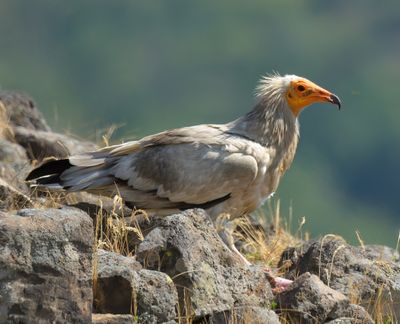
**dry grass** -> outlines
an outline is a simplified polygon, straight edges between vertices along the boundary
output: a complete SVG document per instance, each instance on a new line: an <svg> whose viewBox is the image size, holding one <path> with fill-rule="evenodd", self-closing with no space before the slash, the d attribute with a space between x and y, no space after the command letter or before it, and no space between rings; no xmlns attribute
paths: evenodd
<svg viewBox="0 0 400 324"><path fill-rule="evenodd" d="M260 211L258 217L261 226L255 226L252 222L250 218L246 217L238 220L238 226L241 230L234 233L236 239L244 243L243 249L248 260L252 262L262 263L270 267L276 268L280 260L282 254L284 250L291 246L295 246L299 244L304 236L302 230L306 220L302 219L295 233L290 234L290 214L289 221L281 216L279 200L274 207L270 206L268 213ZM287 265L283 265L285 266L279 270L280 274L284 273Z"/></svg>
<svg viewBox="0 0 400 324"><path fill-rule="evenodd" d="M194 312L192 308L192 304L190 296L191 296L191 293L189 289L185 287L180 287L182 288L183 296L183 305L181 304L177 305L177 320L179 324L192 324L195 316L194 317Z"/></svg>
<svg viewBox="0 0 400 324"><path fill-rule="evenodd" d="M134 248L130 243L131 239L130 235L134 235L136 239L143 240L143 234L138 224L136 219L138 215L147 217L146 213L141 210L136 210L132 211L131 215L124 215L123 201L121 197L117 195L113 199L113 205L112 210L106 213L103 208L101 199L99 199L99 207L95 220L95 226L93 256L92 272L93 278L93 296L97 296L96 292L98 280L98 249L102 249L117 253L129 257L133 257L135 253ZM136 322L138 318L138 310L137 297L135 287L132 287L131 296L131 307L130 311Z"/></svg>
<svg viewBox="0 0 400 324"><path fill-rule="evenodd" d="M400 305L397 305L393 299L388 287L384 284L379 282L379 278L376 278L378 288L375 292L375 297L366 301L361 298L358 285L353 285L349 295L350 302L364 307L372 317L376 324L390 324L398 323L399 319L396 318L395 311ZM375 267L379 267L385 274L394 274L392 266L388 261L382 258L374 260L370 269L365 270L364 274L369 276L370 278L374 278L376 269L372 268L372 265ZM365 251L365 245L363 240L359 231L355 232L361 248ZM395 250L398 251L400 234L399 232Z"/></svg>
<svg viewBox="0 0 400 324"><path fill-rule="evenodd" d="M400 306L394 301L390 292L390 288L386 284L380 283L378 278L376 278L377 287L374 298L371 297L369 300L362 300L362 299L359 293L359 288L357 285L353 285L349 295L349 298L352 303L363 306L373 318L375 322L381 324L398 323L398 319L396 317L395 312ZM394 272L392 266L387 260L374 260L373 265L378 267L386 273L389 274ZM376 269L365 270L364 274L372 278L374 277Z"/></svg>
<svg viewBox="0 0 400 324"><path fill-rule="evenodd" d="M137 222L137 215L147 215L143 210L134 210L131 215L124 216L123 200L120 196L116 195L113 200L113 208L107 216L104 212L103 208L99 208L99 211L96 218L95 234L96 240L96 249L100 248L130 257L135 255L134 251L131 246L129 235L132 234L141 241L143 240L143 234ZM101 207L101 200L100 203L100 207Z"/></svg>

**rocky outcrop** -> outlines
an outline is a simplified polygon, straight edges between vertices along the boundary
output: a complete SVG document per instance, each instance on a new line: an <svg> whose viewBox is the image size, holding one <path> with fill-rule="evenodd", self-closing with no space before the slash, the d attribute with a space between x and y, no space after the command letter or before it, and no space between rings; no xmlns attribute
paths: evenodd
<svg viewBox="0 0 400 324"><path fill-rule="evenodd" d="M28 188L23 180L28 171L31 167L25 151L21 146L15 143L9 141L3 138L0 138L0 177L10 185L24 192L24 193L28 193Z"/></svg>
<svg viewBox="0 0 400 324"><path fill-rule="evenodd" d="M80 140L71 136L52 132L35 103L31 97L23 93L15 91L0 91L0 95L1 123L7 126L9 130L5 136L8 140L16 143L24 148L27 156L31 160L42 160L47 157L54 157L61 158L66 157L71 154L76 154L85 151L95 150L97 146L90 142Z"/></svg>
<svg viewBox="0 0 400 324"><path fill-rule="evenodd" d="M78 208L88 213L91 218L96 219L99 214L106 216L117 216L120 218L126 218L126 223L129 224L131 219L129 219L134 211L130 208L124 205L122 201L116 201L111 198L107 197L99 196L94 194L90 194L85 192L80 192L78 193L74 193L74 198L71 202L67 202L68 205L72 207ZM133 219L137 222L137 216Z"/></svg>
<svg viewBox="0 0 400 324"><path fill-rule="evenodd" d="M394 314L400 319L400 308L394 306L400 304L400 269L399 264L395 262L398 257L398 253L387 248L373 246L369 247L355 247L348 244L341 238L333 236L326 236L325 238L308 242L302 246L285 250L280 264L290 263L288 277L293 278L307 272L317 275L327 286L345 295L354 303L360 304L367 308L371 313L375 312L375 307L379 306L382 313L389 316Z"/></svg>
<svg viewBox="0 0 400 324"><path fill-rule="evenodd" d="M176 319L176 307L178 303L178 297L175 285L170 277L162 272L142 269L142 266L131 257L125 257L116 253L99 250L97 256L98 257L95 276L94 295L94 311L98 313L127 314L134 314L138 323L157 323L170 321Z"/></svg>
<svg viewBox="0 0 400 324"><path fill-rule="evenodd" d="M50 128L47 123L37 106L33 99L27 94L20 91L16 91L2 90L0 93L0 105L4 111L7 121L12 128L20 126L29 129L41 131L50 131Z"/></svg>
<svg viewBox="0 0 400 324"><path fill-rule="evenodd" d="M15 188L4 180L0 178L0 210L16 209L27 208L32 207L32 200L26 195Z"/></svg>
<svg viewBox="0 0 400 324"><path fill-rule="evenodd" d="M34 130L22 127L14 127L14 137L16 142L20 145L25 148L28 156L31 160L42 160L47 157L64 158L72 154L76 154L87 151L92 151L96 149L96 145L92 143L79 140L73 137L51 132Z"/></svg>
<svg viewBox="0 0 400 324"><path fill-rule="evenodd" d="M87 323L91 320L92 297L92 255L93 233L92 220L84 213L78 210L69 208L61 209L26 209L13 213L0 212L0 322L17 323L47 322L70 323Z"/></svg>
<svg viewBox="0 0 400 324"><path fill-rule="evenodd" d="M72 136L65 135L52 132L44 118L31 97L23 93L15 91L0 91L0 177L7 182L9 186L21 192L18 196L29 193L28 188L24 180L29 171L32 167L31 160L40 161L46 158L53 157L61 158L73 154L96 149L96 145L90 142L81 141ZM0 203L0 208L10 208L10 203Z"/></svg>
<svg viewBox="0 0 400 324"><path fill-rule="evenodd" d="M262 307L268 309L273 298L270 285L262 269L255 267L250 268L244 265L223 243L216 232L211 220L203 210L190 210L180 214L159 218L156 222L155 228L148 234L138 248L137 253L137 258L145 267L167 273L173 280L178 290L181 309L179 313L189 315L193 314L196 319L212 317L217 313L231 312L235 309L241 309Z"/></svg>
<svg viewBox="0 0 400 324"><path fill-rule="evenodd" d="M341 318L348 317L361 323L373 323L372 319L364 309L355 305L350 304L349 299L341 293L327 286L316 276L309 273L305 273L298 278L294 282L289 288L277 296L279 307L287 321L291 323L323 323L327 321L334 320Z"/></svg>
<svg viewBox="0 0 400 324"><path fill-rule="evenodd" d="M92 324L133 324L135 323L135 319L132 315L124 314L100 314L94 313L92 316Z"/></svg>
<svg viewBox="0 0 400 324"><path fill-rule="evenodd" d="M251 306L242 307L238 306L229 311L214 313L207 317L205 323L211 324L230 323L236 323L245 324L249 323L256 324L276 324L280 323L278 315L272 310L262 307L249 307Z"/></svg>

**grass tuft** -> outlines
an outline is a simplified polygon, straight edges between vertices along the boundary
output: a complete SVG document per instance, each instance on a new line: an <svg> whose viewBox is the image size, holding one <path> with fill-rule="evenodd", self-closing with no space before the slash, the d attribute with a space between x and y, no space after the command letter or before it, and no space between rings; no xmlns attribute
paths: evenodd
<svg viewBox="0 0 400 324"><path fill-rule="evenodd" d="M294 234L290 234L290 223L283 218L280 212L280 205L278 201L275 207L271 207L268 213L260 211L258 217L260 224L254 224L251 217L245 217L241 218L237 221L239 230L234 233L235 239L243 243L242 250L250 262L257 263L262 263L270 267L276 268L281 258L283 251L290 247L298 245L302 242L303 232L302 230L306 220L303 218ZM287 265L285 265L280 269L278 269L279 275L285 272Z"/></svg>

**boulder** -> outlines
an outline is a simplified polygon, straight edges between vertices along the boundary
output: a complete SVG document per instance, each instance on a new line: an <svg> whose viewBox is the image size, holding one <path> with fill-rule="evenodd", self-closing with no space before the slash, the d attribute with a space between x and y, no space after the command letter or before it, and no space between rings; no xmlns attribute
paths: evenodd
<svg viewBox="0 0 400 324"><path fill-rule="evenodd" d="M81 209L87 213L95 220L99 213L103 214L105 216L115 216L121 218L125 218L127 224L131 223L130 220L133 210L128 207L124 204L122 200L115 200L112 198L97 195L84 192L77 192L71 195L71 201L67 203L69 206Z"/></svg>
<svg viewBox="0 0 400 324"><path fill-rule="evenodd" d="M0 178L0 210L3 209L3 210L16 209L27 208L32 207L32 202L30 198L26 195L15 188Z"/></svg>
<svg viewBox="0 0 400 324"><path fill-rule="evenodd" d="M181 316L190 316L197 320L202 320L219 313L231 312L235 309L247 307L260 307L269 309L271 299L273 298L270 285L262 269L255 267L245 266L240 259L229 250L219 237L209 217L203 210L196 209L186 211L182 213L156 219L154 227L140 244L137 250L137 259L147 268L158 270L166 273L173 279L178 290Z"/></svg>
<svg viewBox="0 0 400 324"><path fill-rule="evenodd" d="M331 319L338 320L342 320L348 318L352 319L352 323L373 324L375 323L368 312L367 312L365 308L359 305L351 304L349 304L348 307L342 308L334 308L330 314L329 317Z"/></svg>
<svg viewBox="0 0 400 324"><path fill-rule="evenodd" d="M363 324L363 322L358 322L353 319L354 318L346 317L342 317L344 318L340 318L330 321L326 322L326 324L359 324Z"/></svg>
<svg viewBox="0 0 400 324"><path fill-rule="evenodd" d="M305 273L299 277L284 291L277 296L279 307L287 321L291 323L319 323L347 316L364 323L374 323L368 313L359 306L351 305L349 299L341 293L334 290L325 285L318 277L309 273Z"/></svg>
<svg viewBox="0 0 400 324"><path fill-rule="evenodd" d="M29 163L28 160L25 150L19 145L15 143L5 139L0 139L0 162L4 163L8 163L16 165L25 165Z"/></svg>
<svg viewBox="0 0 400 324"><path fill-rule="evenodd" d="M97 263L97 273L95 274L94 297L94 308L97 313L128 314L134 314L138 323L157 323L170 321L175 319L177 315L175 310L178 300L177 292L172 280L169 276L161 272L144 269L133 257L127 257L111 252L99 250L97 254L98 258Z"/></svg>
<svg viewBox="0 0 400 324"><path fill-rule="evenodd" d="M333 289L346 295L352 303L363 305L372 315L378 306L383 315L400 317L400 308L393 305L400 305L400 268L396 261L396 253L384 248L370 247L355 247L348 244L340 237L330 235L318 240L310 241L297 248L289 248L284 252L280 263L289 265L287 277L292 278L307 272L317 275L324 283Z"/></svg>
<svg viewBox="0 0 400 324"><path fill-rule="evenodd" d="M365 257L371 260L378 260L385 261L391 263L395 263L400 266L400 255L398 251L392 248L386 246L378 245L365 245L363 249L363 253L365 254Z"/></svg>
<svg viewBox="0 0 400 324"><path fill-rule="evenodd" d="M13 129L14 133L15 141L25 149L28 156L31 160L42 160L47 157L64 158L68 157L70 155L81 153L83 152L96 150L97 146L90 142L80 140L71 136L45 131L41 131L23 127L16 127Z"/></svg>
<svg viewBox="0 0 400 324"><path fill-rule="evenodd" d="M24 181L24 178L31 167L25 151L21 146L5 139L0 138L0 178L4 179L7 183L11 185L17 189L25 193L28 193L28 189Z"/></svg>
<svg viewBox="0 0 400 324"><path fill-rule="evenodd" d="M50 131L50 128L44 118L42 114L37 107L33 99L28 95L22 92L18 91L2 90L0 93L0 106L5 110L6 118L9 124L12 128L19 126L34 130L46 131Z"/></svg>
<svg viewBox="0 0 400 324"><path fill-rule="evenodd" d="M60 209L26 209L11 213L0 212L0 323L30 323L37 322L48 323L52 322L63 323L87 323L91 321L92 298L92 257L93 229L91 217L81 211L70 207Z"/></svg>
<svg viewBox="0 0 400 324"><path fill-rule="evenodd" d="M126 314L92 314L92 324L133 324L135 323L134 318L132 315Z"/></svg>
<svg viewBox="0 0 400 324"><path fill-rule="evenodd" d="M236 323L245 324L249 323L254 324L276 324L280 323L278 315L273 311L265 308L259 307L245 307L241 306L233 309L229 311L214 313L204 319L206 324L215 324Z"/></svg>
<svg viewBox="0 0 400 324"><path fill-rule="evenodd" d="M14 141L25 149L26 153L31 160L41 160L47 157L65 158L69 155L80 153L86 151L91 151L97 148L95 144L77 139L72 136L65 135L52 132L32 98L28 95L17 91L0 91L0 126L3 125L2 129L8 130L2 132L2 137L10 141Z"/></svg>

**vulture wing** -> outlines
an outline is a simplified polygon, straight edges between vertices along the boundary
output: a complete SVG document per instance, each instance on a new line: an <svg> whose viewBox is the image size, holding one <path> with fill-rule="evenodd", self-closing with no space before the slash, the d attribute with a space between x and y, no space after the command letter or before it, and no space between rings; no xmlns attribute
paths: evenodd
<svg viewBox="0 0 400 324"><path fill-rule="evenodd" d="M229 198L232 190L247 187L254 181L258 172L257 153L262 146L243 137L227 133L224 125L200 125L165 132L143 138L142 140L109 147L96 152L70 157L69 160L52 161L35 170L28 176L28 180L37 178L37 183L53 188L58 186L71 191L82 190L110 195L119 192L125 201L139 208L151 209L188 208L196 207L208 208Z"/></svg>

